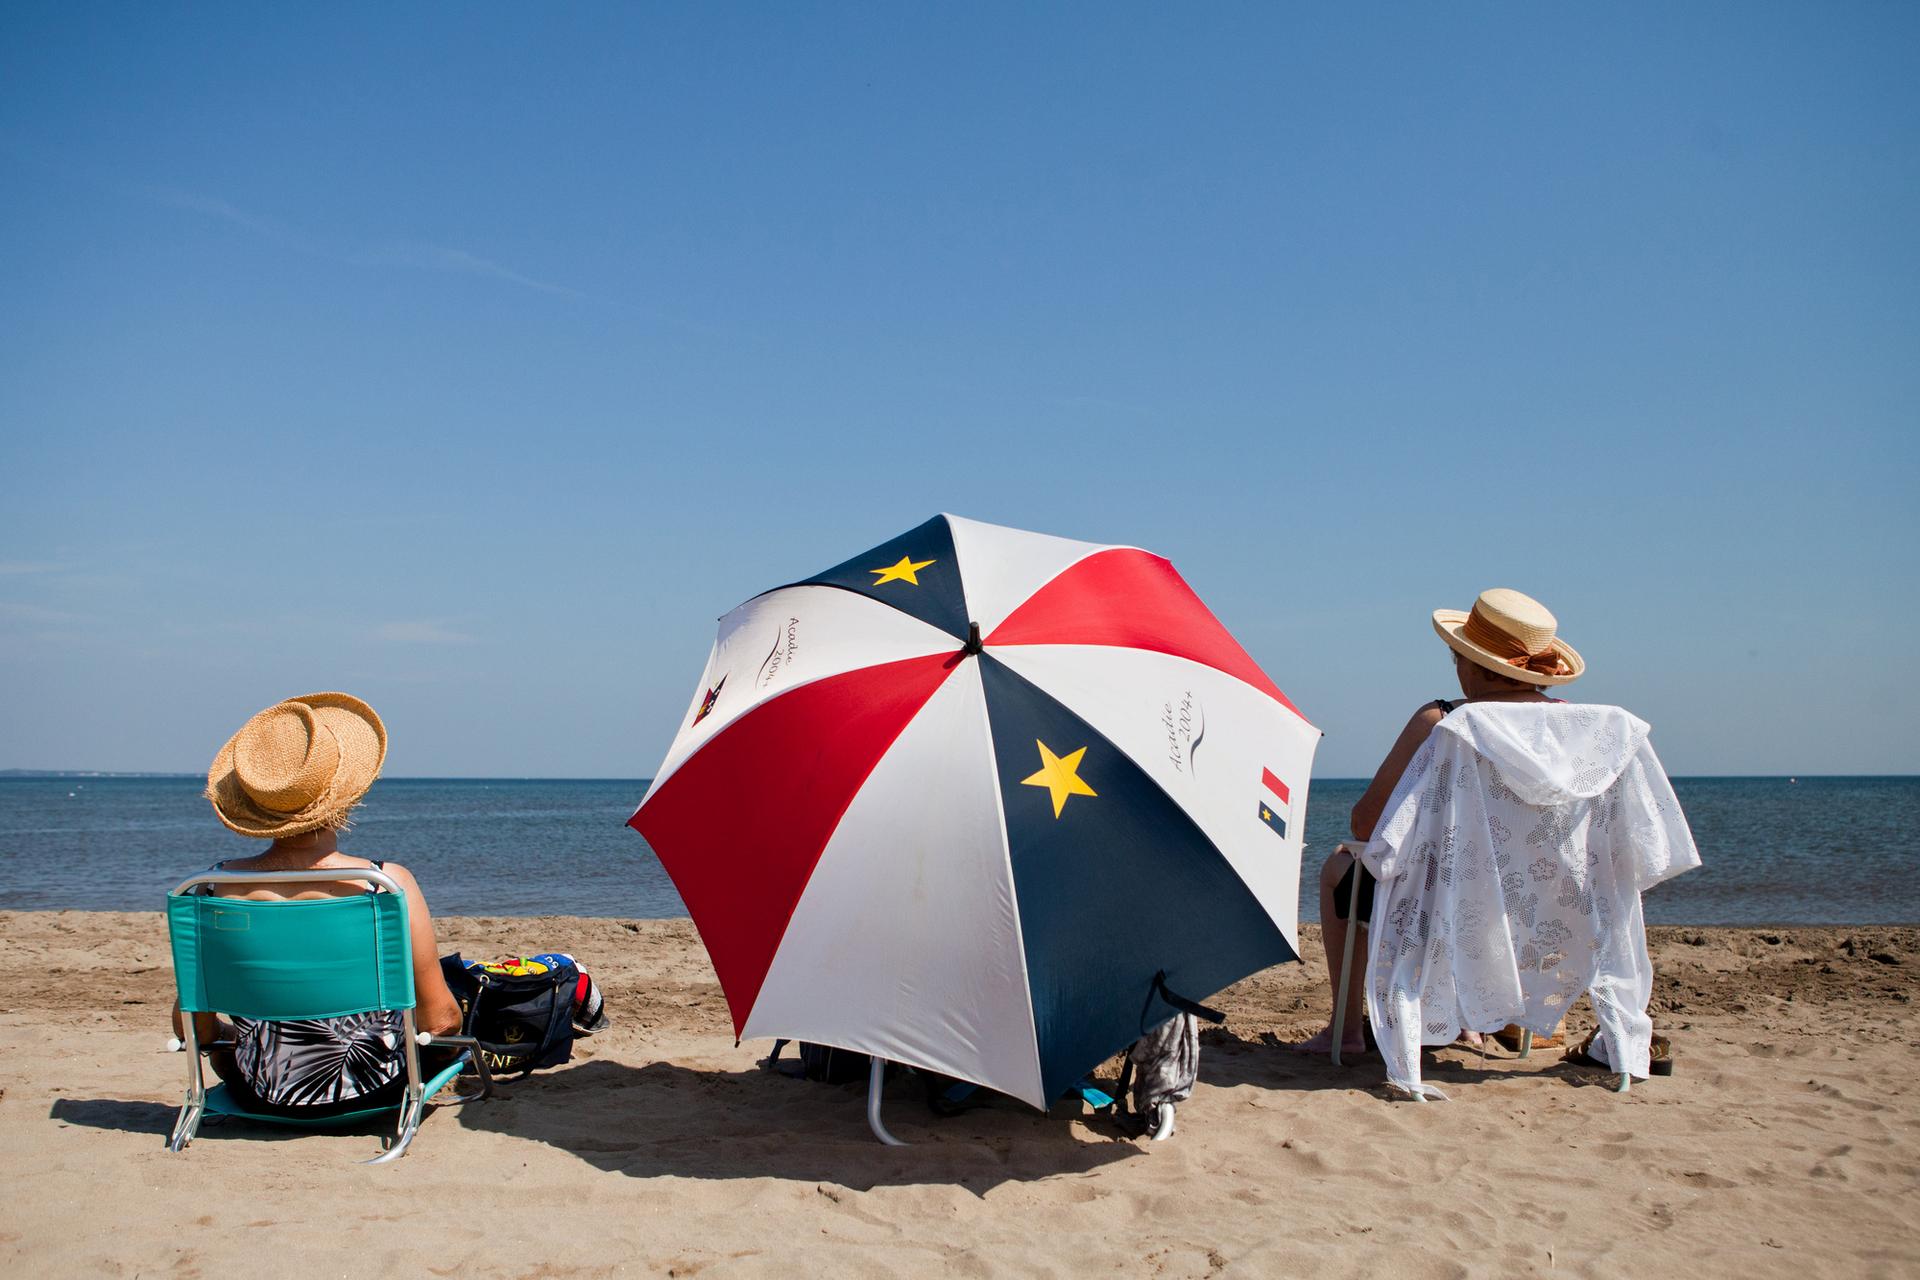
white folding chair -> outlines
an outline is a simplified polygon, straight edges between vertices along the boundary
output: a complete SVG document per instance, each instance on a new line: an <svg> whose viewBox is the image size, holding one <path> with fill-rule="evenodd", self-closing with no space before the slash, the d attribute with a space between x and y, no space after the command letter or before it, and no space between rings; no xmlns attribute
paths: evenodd
<svg viewBox="0 0 1920 1280"><path fill-rule="evenodd" d="M1342 960L1336 992L1331 1032L1330 1056L1333 1065L1342 1066L1341 1048L1352 973L1355 938L1361 927L1358 917L1358 904L1364 867L1360 862L1361 847L1347 842L1336 846L1336 852L1345 851L1354 859L1354 872L1348 907L1348 925L1344 940ZM1517 1058L1524 1060L1530 1058L1534 1036L1531 1030L1522 1028ZM1623 1069L1615 1088L1616 1093L1625 1093L1630 1090L1631 1076ZM1482 1064L1487 1062L1484 1039L1479 1051ZM1414 1101L1426 1102L1427 1096L1415 1092ZM1440 1100L1446 1100L1445 1094L1437 1094Z"/></svg>

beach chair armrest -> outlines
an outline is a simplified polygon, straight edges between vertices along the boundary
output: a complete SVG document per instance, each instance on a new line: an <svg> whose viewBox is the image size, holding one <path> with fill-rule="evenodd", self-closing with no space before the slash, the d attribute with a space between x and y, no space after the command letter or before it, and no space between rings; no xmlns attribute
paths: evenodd
<svg viewBox="0 0 1920 1280"><path fill-rule="evenodd" d="M231 1049L237 1046L237 1041L230 1039L223 1039L198 1044L197 1048L203 1052L218 1049ZM178 1037L169 1037L165 1047L167 1052L183 1052L186 1048L186 1043Z"/></svg>
<svg viewBox="0 0 1920 1280"><path fill-rule="evenodd" d="M420 1046L439 1045L449 1045L463 1048L467 1050L469 1060L473 1063L481 1082L482 1090L480 1097L490 1097L493 1086L490 1070L484 1052L475 1038L467 1035L453 1034L436 1035L432 1033L423 1032L416 1035L416 1041Z"/></svg>

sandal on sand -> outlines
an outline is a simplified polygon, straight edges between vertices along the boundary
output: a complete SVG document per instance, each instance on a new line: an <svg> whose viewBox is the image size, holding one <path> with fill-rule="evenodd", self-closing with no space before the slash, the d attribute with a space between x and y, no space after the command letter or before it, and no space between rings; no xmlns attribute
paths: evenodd
<svg viewBox="0 0 1920 1280"><path fill-rule="evenodd" d="M1663 1035L1655 1034L1651 1038L1649 1074L1653 1076L1672 1076L1673 1070L1670 1040ZM1614 1067L1592 1055L1590 1050L1599 1033L1596 1029L1588 1034L1579 1045L1565 1054L1562 1060L1577 1065L1591 1067L1611 1072L1616 1071Z"/></svg>
<svg viewBox="0 0 1920 1280"><path fill-rule="evenodd" d="M1517 1053L1520 1049L1522 1041L1522 1028L1515 1024L1510 1024L1504 1028L1489 1034L1492 1039L1508 1050ZM1564 1042L1560 1032L1562 1027L1557 1027L1552 1034L1545 1036L1536 1035L1531 1042L1531 1048L1537 1049L1560 1048Z"/></svg>

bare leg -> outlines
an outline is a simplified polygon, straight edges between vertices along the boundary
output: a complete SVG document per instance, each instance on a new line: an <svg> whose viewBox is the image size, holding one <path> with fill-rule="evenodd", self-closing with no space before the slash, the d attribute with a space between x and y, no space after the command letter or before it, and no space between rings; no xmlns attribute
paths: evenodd
<svg viewBox="0 0 1920 1280"><path fill-rule="evenodd" d="M1348 923L1335 915L1333 890L1352 862L1350 855L1337 851L1327 859L1320 874L1318 889L1320 915L1329 976L1330 995L1337 997L1337 987ZM1364 1050L1364 1035L1361 1029L1366 943L1365 926L1356 926L1361 930L1356 938L1356 973L1350 983L1347 1012L1343 1023L1342 1053L1358 1053ZM1331 1019L1328 1026L1313 1038L1292 1047L1303 1053L1326 1053L1332 1048Z"/></svg>

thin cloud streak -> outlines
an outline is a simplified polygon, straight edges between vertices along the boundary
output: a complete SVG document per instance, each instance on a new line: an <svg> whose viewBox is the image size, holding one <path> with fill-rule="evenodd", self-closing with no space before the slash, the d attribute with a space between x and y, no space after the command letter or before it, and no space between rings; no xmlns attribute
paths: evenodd
<svg viewBox="0 0 1920 1280"><path fill-rule="evenodd" d="M248 213L223 200L170 186L136 188L142 196L163 206L202 214L239 227L259 237L311 256L326 257L337 256L326 251L317 240L275 221Z"/></svg>
<svg viewBox="0 0 1920 1280"><path fill-rule="evenodd" d="M396 243L354 257L351 261L361 265L387 265L468 275L498 280L557 296L586 301L588 296L577 290L524 275L493 261L461 249L427 243L413 244Z"/></svg>
<svg viewBox="0 0 1920 1280"><path fill-rule="evenodd" d="M92 165L13 139L0 137L0 155L84 182L116 194L223 221L262 240L303 255L352 266L389 267L491 279L541 293L607 307L647 317L680 330L729 341L770 342L771 338L732 326L722 326L681 316L652 305L596 295L526 274L463 248L426 242L391 241L370 245L332 243L298 228L245 210L222 199L170 185L130 184Z"/></svg>
<svg viewBox="0 0 1920 1280"><path fill-rule="evenodd" d="M477 643L477 638L433 621L416 620L383 623L373 629L374 638L390 643L430 645L465 645Z"/></svg>
<svg viewBox="0 0 1920 1280"><path fill-rule="evenodd" d="M61 610L25 603L0 601L0 618L31 624L51 624L56 625L83 622L87 620L85 616Z"/></svg>
<svg viewBox="0 0 1920 1280"><path fill-rule="evenodd" d="M170 186L136 188L143 197L168 207L201 214L240 228L256 237L303 254L358 266L389 266L491 279L559 297L589 300L581 291L523 274L466 249L427 242L416 243L396 242L360 249L331 246L321 239L276 220L251 213L221 199Z"/></svg>
<svg viewBox="0 0 1920 1280"><path fill-rule="evenodd" d="M1051 402L1066 408L1106 411L1151 417L1162 416L1160 410L1151 406L1090 395L1076 394L1047 397Z"/></svg>

